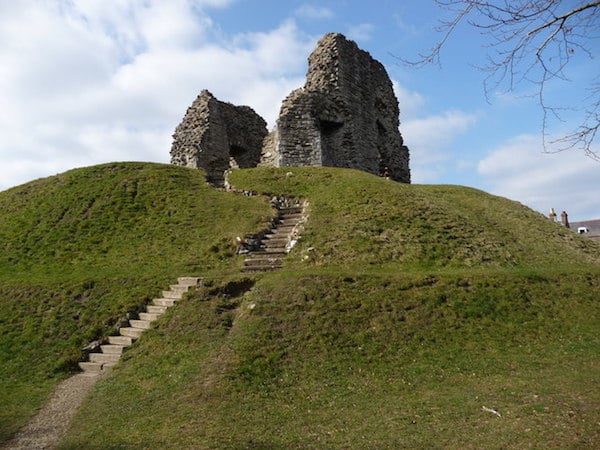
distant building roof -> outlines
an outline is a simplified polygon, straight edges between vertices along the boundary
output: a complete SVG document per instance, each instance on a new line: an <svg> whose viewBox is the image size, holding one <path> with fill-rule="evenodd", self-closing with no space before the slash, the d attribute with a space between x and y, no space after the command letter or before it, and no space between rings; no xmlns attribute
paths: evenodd
<svg viewBox="0 0 600 450"><path fill-rule="evenodd" d="M590 232L594 230L600 232L600 219L592 219L594 220L590 220L575 222L571 222L571 228L575 229L579 227L587 227L590 231Z"/></svg>
<svg viewBox="0 0 600 450"><path fill-rule="evenodd" d="M583 227L587 228L588 232L585 233L586 236L595 240L600 240L600 219L593 219L591 220L572 222L570 223L570 227L573 231L577 232L578 228Z"/></svg>

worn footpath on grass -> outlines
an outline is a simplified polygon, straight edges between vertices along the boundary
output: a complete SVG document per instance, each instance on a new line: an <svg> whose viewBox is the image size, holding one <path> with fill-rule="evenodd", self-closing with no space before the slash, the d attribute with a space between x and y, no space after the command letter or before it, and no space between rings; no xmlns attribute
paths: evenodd
<svg viewBox="0 0 600 450"><path fill-rule="evenodd" d="M86 374L82 373L67 379L60 384L49 401L25 427L18 432L16 436L0 448L4 450L13 449L51 449L55 447L66 433L72 418L94 384L102 377L96 374Z"/></svg>

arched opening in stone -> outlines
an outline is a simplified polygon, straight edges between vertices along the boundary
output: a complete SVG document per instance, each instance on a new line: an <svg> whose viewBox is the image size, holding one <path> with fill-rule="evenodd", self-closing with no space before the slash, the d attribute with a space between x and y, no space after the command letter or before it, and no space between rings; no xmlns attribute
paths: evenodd
<svg viewBox="0 0 600 450"><path fill-rule="evenodd" d="M254 167L251 162L247 161L248 150L240 146L236 145L230 145L229 152L229 164L230 168L245 168Z"/></svg>
<svg viewBox="0 0 600 450"><path fill-rule="evenodd" d="M321 152L322 164L325 166L338 166L336 155L340 154L342 130L344 124L340 122L320 119L319 123L319 127L321 135Z"/></svg>

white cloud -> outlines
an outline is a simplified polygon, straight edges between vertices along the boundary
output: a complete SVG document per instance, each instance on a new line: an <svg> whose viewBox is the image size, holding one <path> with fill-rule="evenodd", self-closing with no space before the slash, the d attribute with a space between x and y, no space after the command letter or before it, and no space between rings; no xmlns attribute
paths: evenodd
<svg viewBox="0 0 600 450"><path fill-rule="evenodd" d="M231 37L228 43L212 39L211 20L201 10L207 6L227 6L229 0L178 0L171 2L144 0L91 0L84 2L45 2L23 0L18 7L6 6L14 2L0 2L0 94L3 103L0 112L0 189L76 167L118 160L169 161L171 133L201 89L209 89L220 99L237 104L248 104L273 125L282 100L290 91L303 83L307 55L314 43L313 38L302 36L292 21L268 32L242 34ZM164 22L157 17L169 17Z"/></svg>
<svg viewBox="0 0 600 450"><path fill-rule="evenodd" d="M454 143L459 136L471 128L478 121L478 115L456 110L450 110L439 114L423 116L427 101L426 97L417 92L406 89L395 80L392 81L393 88L399 102L400 112L400 131L404 139L404 143L409 147L410 153L411 178L414 183L436 183L451 169L461 172L473 168L474 163L457 158L456 152L451 149L450 144ZM447 162L451 159L455 160L453 167Z"/></svg>
<svg viewBox="0 0 600 450"><path fill-rule="evenodd" d="M419 31L418 27L414 25L410 19L406 21L403 13L397 13L392 15L394 21L400 32L405 35L416 36L418 35Z"/></svg>
<svg viewBox="0 0 600 450"><path fill-rule="evenodd" d="M456 157L455 153L448 148L457 138L475 124L478 118L476 114L471 114L460 111L447 111L441 114L403 121L400 128L405 143L410 150L412 180L416 183L435 182L443 175L448 168L447 161ZM461 161L463 167L465 162Z"/></svg>
<svg viewBox="0 0 600 450"><path fill-rule="evenodd" d="M299 17L307 19L329 19L335 16L334 15L330 8L308 4L304 4L295 10L295 14Z"/></svg>
<svg viewBox="0 0 600 450"><path fill-rule="evenodd" d="M398 100L400 109L400 116L401 122L415 118L423 108L425 105L425 98L418 92L409 90L400 85L396 80L392 80L393 89Z"/></svg>
<svg viewBox="0 0 600 450"><path fill-rule="evenodd" d="M405 121L402 126L403 131L422 151L430 153L441 149L449 144L459 135L463 133L477 121L477 115L455 110L451 110L438 115L434 115Z"/></svg>
<svg viewBox="0 0 600 450"><path fill-rule="evenodd" d="M349 38L355 41L366 42L370 40L372 36L372 34L375 30L375 26L370 23L362 23L356 25L350 26L347 31L346 34Z"/></svg>
<svg viewBox="0 0 600 450"><path fill-rule="evenodd" d="M552 206L558 211L566 210L572 220L582 220L600 217L600 203L597 196L600 191L600 164L575 150L552 154L543 153L539 135L521 135L494 149L478 164L478 172L486 179L490 192L517 200L546 215Z"/></svg>
<svg viewBox="0 0 600 450"><path fill-rule="evenodd" d="M212 26L212 21L202 10L211 7L225 7L232 3L232 0L171 0L167 1L157 0L112 0L108 2L104 0L87 0L83 2L73 2L65 3L65 13L69 15L74 19L85 22L92 30L105 34L117 43L120 49L130 56L146 51L148 48L188 46L198 44L205 36L206 30Z"/></svg>

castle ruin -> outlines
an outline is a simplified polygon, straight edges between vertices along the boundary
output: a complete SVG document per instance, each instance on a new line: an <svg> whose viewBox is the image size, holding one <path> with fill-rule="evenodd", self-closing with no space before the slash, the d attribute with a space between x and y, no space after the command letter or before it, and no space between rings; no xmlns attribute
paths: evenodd
<svg viewBox="0 0 600 450"><path fill-rule="evenodd" d="M218 101L207 91L203 91L188 110L182 122L175 131L171 154L173 164L206 169L208 182L218 185L222 183L224 171L231 167L249 168L259 165L279 167L292 166L325 166L354 168L410 184L409 152L399 131L399 107L391 82L383 65L338 32L324 35L310 56L306 84L293 92L283 101L275 129L267 135L265 122L250 107L236 106Z"/></svg>
<svg viewBox="0 0 600 450"><path fill-rule="evenodd" d="M208 183L218 186L222 185L225 171L233 167L244 168L256 167L260 161L262 149L262 143L267 133L266 122L248 106L237 106L217 100L209 91L203 90L188 109L183 120L176 128L171 149L171 163L177 165L205 169Z"/></svg>

